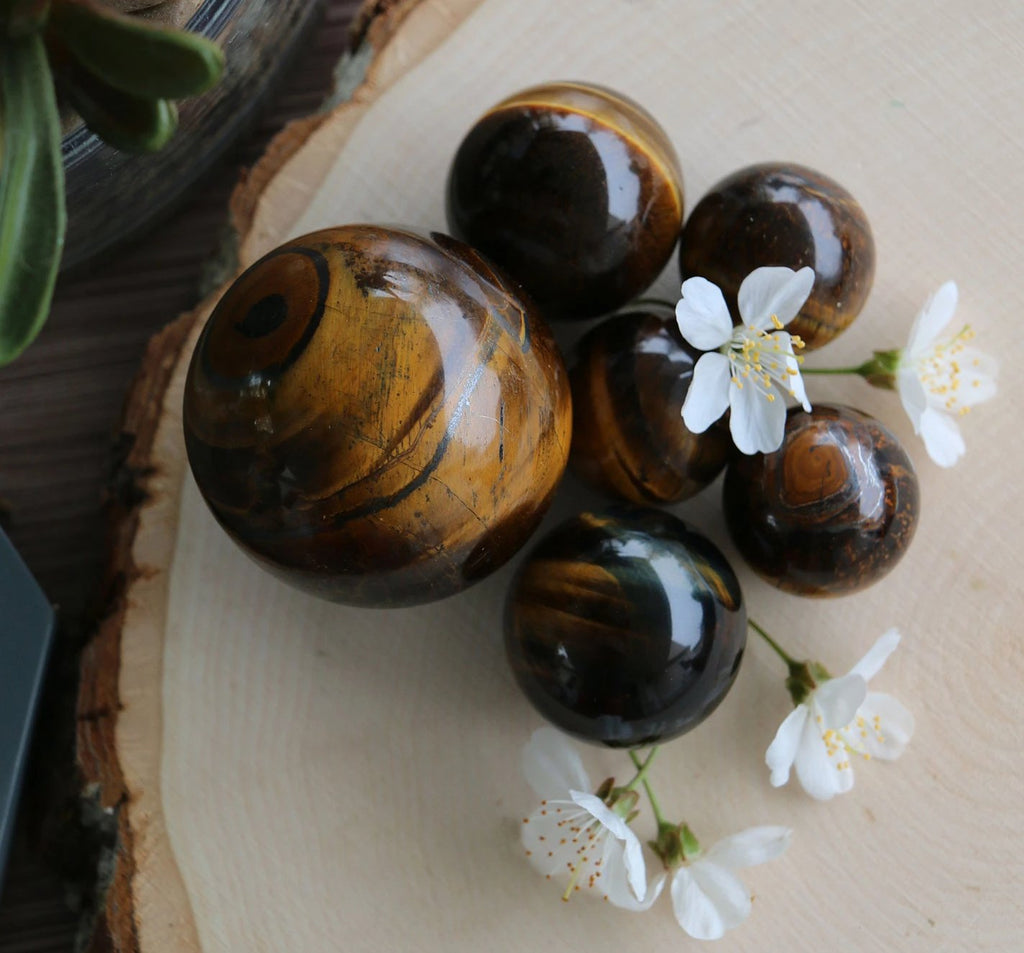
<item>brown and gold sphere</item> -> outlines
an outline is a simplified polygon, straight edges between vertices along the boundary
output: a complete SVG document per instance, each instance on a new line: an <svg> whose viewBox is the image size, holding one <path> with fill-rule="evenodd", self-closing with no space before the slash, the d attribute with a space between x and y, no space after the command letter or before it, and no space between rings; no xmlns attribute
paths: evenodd
<svg viewBox="0 0 1024 953"><path fill-rule="evenodd" d="M610 494L637 503L672 503L688 498L712 482L725 465L732 442L723 422L698 435L688 430L680 412L700 354L683 341L674 317L644 311L619 314L598 324L580 340L571 374L574 422L570 467L586 482Z"/></svg>
<svg viewBox="0 0 1024 953"><path fill-rule="evenodd" d="M843 331L859 314L871 289L875 268L875 249L871 229L863 209L846 189L825 175L795 164L767 163L743 168L719 182L701 200L688 217L680 239L679 257L682 279L701 276L721 287L734 319L738 322L737 295L741 282L752 270L764 266L786 266L796 270L809 265L816 273L813 289L800 313L786 329L801 336L809 350L823 346Z"/></svg>
<svg viewBox="0 0 1024 953"><path fill-rule="evenodd" d="M919 510L918 482L910 459L894 435L877 420L852 408L818 404L810 414L797 407L789 411L782 447L772 453L735 457L726 470L722 499L728 530L738 550L759 575L782 590L808 596L833 596L855 592L872 584L892 570L907 549L915 532Z"/></svg>
<svg viewBox="0 0 1024 953"><path fill-rule="evenodd" d="M246 552L283 579L330 600L369 606L408 605L455 593L505 562L530 535L546 509L567 461L571 422L569 386L562 360L534 306L472 249L444 235L354 224L307 235L277 248L247 270L224 295L203 331L189 368L184 397L184 429L189 460L200 490L217 519Z"/></svg>
<svg viewBox="0 0 1024 953"><path fill-rule="evenodd" d="M522 562L508 594L505 617L505 647L513 675L528 699L543 716L569 734L612 747L635 747L667 740L695 728L720 704L735 680L745 647L747 616L738 580L722 553L705 537L670 514L656 509L619 507L603 513L583 513L553 529Z"/></svg>
<svg viewBox="0 0 1024 953"><path fill-rule="evenodd" d="M650 285L670 258L682 222L683 192L680 164L666 133L649 113L626 96L596 85L558 81L526 89L496 104L475 124L460 145L450 170L447 189L447 216L451 233L478 248L525 286L549 319L592 317L617 310Z"/></svg>

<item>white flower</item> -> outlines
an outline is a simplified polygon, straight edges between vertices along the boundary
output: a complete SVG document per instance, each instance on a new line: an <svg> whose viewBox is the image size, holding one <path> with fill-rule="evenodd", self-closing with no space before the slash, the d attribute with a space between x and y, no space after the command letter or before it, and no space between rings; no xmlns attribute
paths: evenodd
<svg viewBox="0 0 1024 953"><path fill-rule="evenodd" d="M631 909L643 909L647 886L645 864L640 841L623 818L593 793L589 779L577 753L560 732L550 728L536 730L523 750L522 767L527 781L542 800L540 806L522 822L521 840L531 864L548 877L569 878L563 899L568 900L574 890L589 890L617 905Z"/></svg>
<svg viewBox="0 0 1024 953"><path fill-rule="evenodd" d="M786 827L764 826L748 829L718 842L708 851L677 868L672 875L671 894L674 913L682 929L695 939L719 939L727 931L740 925L751 912L751 900L749 892L734 872L738 868L753 866L781 856L789 844L793 832ZM651 886L655 896L660 892L664 875Z"/></svg>
<svg viewBox="0 0 1024 953"><path fill-rule="evenodd" d="M786 413L784 394L792 395L808 412L810 408L793 348L801 348L804 342L781 329L797 315L811 291L815 276L810 266L796 272L784 267L764 267L753 270L743 281L738 291L738 307L743 323L735 329L720 288L702 277L689 278L682 284L682 297L675 308L680 333L693 347L707 352L697 360L682 410L683 421L693 433L702 433L729 408L731 434L736 445L744 454L775 451L782 443Z"/></svg>
<svg viewBox="0 0 1024 953"><path fill-rule="evenodd" d="M949 281L940 287L919 313L911 330L908 344L901 354L896 373L896 384L902 404L913 424L915 432L923 438L928 455L940 466L951 467L963 455L965 448L956 420L973 406L989 399L996 394L996 363L991 357L966 345L974 336L969 327L964 327L958 334L940 339L939 335L951 320L956 308L958 296L956 283Z"/></svg>
<svg viewBox="0 0 1024 953"><path fill-rule="evenodd" d="M824 680L784 720L766 753L766 762L771 771L771 785L778 787L788 782L791 768L795 766L798 779L807 793L821 801L852 789L854 779L851 763L851 755L892 761L901 755L915 730L913 716L902 704L887 694L867 691L867 682L876 674L899 643L900 637L896 629L889 629L846 676Z"/></svg>

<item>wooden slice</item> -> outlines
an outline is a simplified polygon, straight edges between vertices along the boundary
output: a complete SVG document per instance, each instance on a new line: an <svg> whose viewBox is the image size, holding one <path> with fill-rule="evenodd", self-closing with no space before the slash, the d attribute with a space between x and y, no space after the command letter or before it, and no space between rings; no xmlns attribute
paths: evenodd
<svg viewBox="0 0 1024 953"><path fill-rule="evenodd" d="M653 777L668 816L687 820L705 845L749 825L786 824L796 833L785 857L742 874L756 899L750 921L721 942L722 950L1015 949L1022 931L1024 658L1017 648L1022 591L1024 508L1017 482L1024 446L1010 415L1024 397L1017 312L1024 129L1018 83L1024 21L1003 3L914 0L895 7L769 2L735 5L657 0L421 0L367 7L368 72L346 105L284 133L233 199L241 268L289 237L356 220L442 227L447 164L472 121L515 90L551 79L578 79L611 86L642 104L665 126L682 161L689 209L712 184L744 165L782 157L828 174L857 197L872 224L878 256L874 289L859 319L807 364L847 365L904 342L917 309L944 279L958 279L961 317L1004 366L999 396L962 420L968 455L951 471L930 463L894 395L849 379L809 378L810 399L848 402L882 419L907 446L918 468L923 510L907 558L877 584L855 596L813 602L772 589L743 565L724 532L717 485L673 509L718 542L737 568L751 615L795 652L845 672L889 626L899 626L904 641L871 686L901 698L917 716L917 733L900 762L857 764L854 791L824 805L795 787L770 788L763 753L790 707L779 662L761 642L751 642L734 689L707 723L662 751ZM684 942L666 897L640 917L582 897L562 905L558 890L531 871L520 850L517 827L534 800L519 772L519 750L540 720L515 687L501 644L502 605L512 566L451 600L412 610L365 610L318 602L269 577L240 553L213 521L186 469L181 430L181 391L188 354L215 297L154 339L128 409L130 488L116 528L113 569L125 582L120 599L84 658L78 755L83 775L118 820L117 862L94 949L126 951L383 950L674 949ZM630 773L624 755L591 747L584 755L594 781ZM594 502L574 481L565 482L551 521ZM653 292L674 298L678 280L671 264ZM647 808L636 823L643 837L655 833Z"/></svg>

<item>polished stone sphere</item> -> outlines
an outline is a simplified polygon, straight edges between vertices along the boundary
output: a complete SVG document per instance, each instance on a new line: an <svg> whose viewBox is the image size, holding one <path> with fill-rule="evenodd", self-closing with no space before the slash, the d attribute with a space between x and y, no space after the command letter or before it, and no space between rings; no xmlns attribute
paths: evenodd
<svg viewBox="0 0 1024 953"><path fill-rule="evenodd" d="M800 336L809 350L823 346L849 326L863 308L871 288L875 269L875 249L871 229L863 209L848 191L828 177L810 169L790 163L766 163L741 169L716 184L698 203L687 220L680 239L679 256L682 279L701 275L721 288L735 320L739 320L736 299L741 282L752 271L761 266L813 267L816 277L809 299L786 329Z"/></svg>
<svg viewBox="0 0 1024 953"><path fill-rule="evenodd" d="M806 596L834 596L855 592L867 587L891 571L908 548L916 528L919 511L918 483L912 462L894 435L877 420L852 408L818 404L810 414L797 407L789 411L782 447L773 453L734 457L726 471L722 498L728 529L739 552L762 577L782 590Z"/></svg>
<svg viewBox="0 0 1024 953"><path fill-rule="evenodd" d="M688 430L680 413L700 353L684 342L673 317L646 311L623 313L600 323L581 338L570 374L574 419L570 467L582 480L607 493L637 503L672 503L688 498L712 482L726 464L732 441L723 422L698 435Z"/></svg>
<svg viewBox="0 0 1024 953"><path fill-rule="evenodd" d="M731 687L738 670L746 641L746 613L738 581L727 561L712 543L671 515L660 510L620 508L601 514L585 513L560 525L540 542L521 566L510 591L505 614L505 647L516 681L539 712L561 729L583 739L615 747L632 747L663 741L692 729L711 713Z"/></svg>
<svg viewBox="0 0 1024 953"><path fill-rule="evenodd" d="M526 287L548 319L587 318L612 312L649 287L670 258L681 226L684 199L680 163L664 130L641 106L612 90L583 83L557 81L521 91L492 107L471 129L459 147L450 170L447 189L447 217L452 233L478 248Z"/></svg>
<svg viewBox="0 0 1024 953"><path fill-rule="evenodd" d="M444 235L352 224L307 235L277 248L252 266L229 288L211 316L195 349L185 386L184 427L189 461L201 492L220 523L253 558L288 582L331 600L366 606L398 606L434 600L458 591L504 563L529 537L549 503L567 461L571 424L568 377L549 331L531 304L474 250Z"/></svg>

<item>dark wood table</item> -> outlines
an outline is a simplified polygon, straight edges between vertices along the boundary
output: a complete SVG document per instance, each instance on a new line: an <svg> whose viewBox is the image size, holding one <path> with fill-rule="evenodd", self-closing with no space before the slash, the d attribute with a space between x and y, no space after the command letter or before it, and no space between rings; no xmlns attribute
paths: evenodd
<svg viewBox="0 0 1024 953"><path fill-rule="evenodd" d="M329 0L323 23L254 128L172 217L158 224L145 240L90 268L89 274L61 277L49 323L32 347L13 365L0 369L0 516L8 533L49 596L60 607L61 623L8 871L0 900L0 953L68 953L73 947L78 918L75 853L57 834L74 828L74 799L63 801L57 792L72 794L71 719L77 656L100 606L105 537L102 504L117 455L121 403L151 334L198 300L203 265L216 251L226 220L227 201L240 170L256 160L271 135L289 119L315 111L330 88L333 68L346 47L350 25L360 0Z"/></svg>

